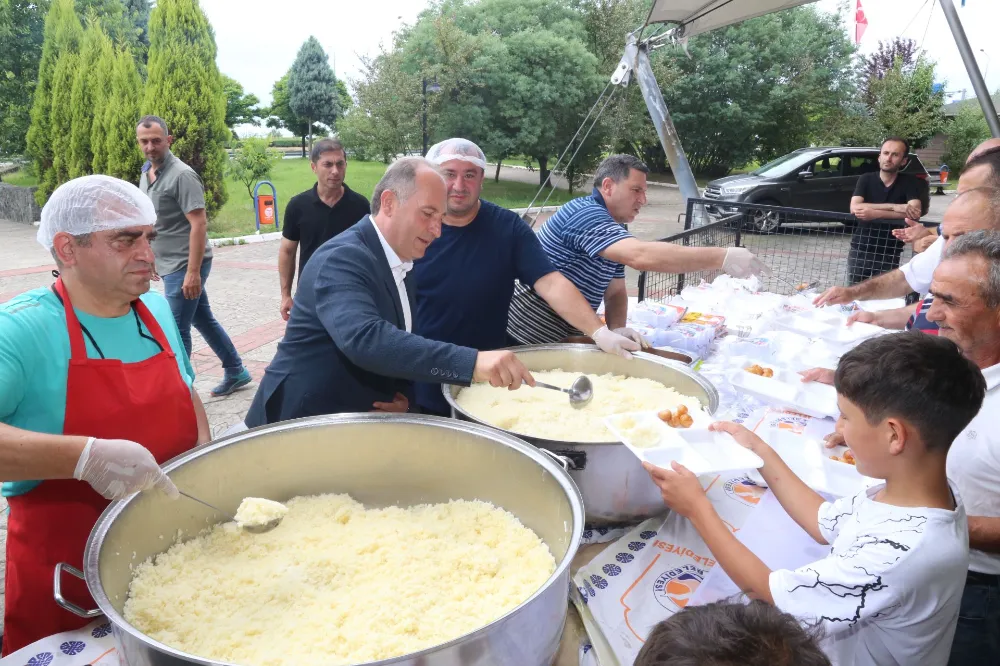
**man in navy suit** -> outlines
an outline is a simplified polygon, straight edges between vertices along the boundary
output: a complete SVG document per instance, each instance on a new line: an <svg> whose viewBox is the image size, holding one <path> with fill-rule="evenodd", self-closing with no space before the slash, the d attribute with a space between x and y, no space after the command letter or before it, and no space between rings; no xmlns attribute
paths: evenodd
<svg viewBox="0 0 1000 666"><path fill-rule="evenodd" d="M422 257L429 244L439 236L446 205L446 184L437 169L423 158L407 157L392 164L372 194L371 215L321 246L301 272L300 284L283 339L260 384L245 421L248 428L306 416L346 412L383 411L406 412L414 381L468 384L475 380L516 389L524 382L534 385L531 375L511 351L484 351L431 340L412 334L415 288L409 275L413 260Z"/></svg>

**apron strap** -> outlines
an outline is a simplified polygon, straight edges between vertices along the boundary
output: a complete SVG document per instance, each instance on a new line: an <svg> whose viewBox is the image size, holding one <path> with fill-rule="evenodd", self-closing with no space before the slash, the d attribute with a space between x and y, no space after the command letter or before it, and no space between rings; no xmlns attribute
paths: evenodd
<svg viewBox="0 0 1000 666"><path fill-rule="evenodd" d="M58 278L52 287L63 303L71 350L71 358L75 360L87 359L87 353L82 331L82 327L76 315L67 291L61 279L62 278Z"/></svg>
<svg viewBox="0 0 1000 666"><path fill-rule="evenodd" d="M132 304L134 309L143 323L156 341L160 346L162 351L172 353L172 349L161 327L146 305L140 299L136 299Z"/></svg>

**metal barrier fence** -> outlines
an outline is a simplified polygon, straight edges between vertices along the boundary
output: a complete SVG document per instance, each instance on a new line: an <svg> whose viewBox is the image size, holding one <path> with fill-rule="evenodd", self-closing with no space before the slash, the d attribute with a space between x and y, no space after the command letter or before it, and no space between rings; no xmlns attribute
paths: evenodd
<svg viewBox="0 0 1000 666"><path fill-rule="evenodd" d="M870 235L857 250L852 250L851 241L857 219L851 214L705 199L688 199L685 230L661 241L692 247L746 247L772 269L774 275L761 278L763 290L790 295L803 285L814 286L820 290L830 286L847 285L894 268L912 258L912 244L903 245L891 236ZM702 280L710 281L720 274L720 270L680 274L641 272L638 283L639 299L660 300L679 293L686 284L698 284ZM708 225L691 228L692 219L708 219Z"/></svg>

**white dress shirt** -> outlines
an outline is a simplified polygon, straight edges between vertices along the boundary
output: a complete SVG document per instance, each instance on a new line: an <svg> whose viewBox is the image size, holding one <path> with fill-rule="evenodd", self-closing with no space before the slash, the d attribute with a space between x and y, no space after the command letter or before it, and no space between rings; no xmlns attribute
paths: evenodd
<svg viewBox="0 0 1000 666"><path fill-rule="evenodd" d="M931 284L933 273L942 260L944 249L944 238L940 236L923 252L916 255L907 263L899 267L912 290L922 295L928 292Z"/></svg>
<svg viewBox="0 0 1000 666"><path fill-rule="evenodd" d="M1000 389L1000 364L986 368L982 372L986 380L987 390L982 406L978 414L954 441L948 452L947 463L948 478L958 489L964 502L967 515L1000 518ZM972 549L970 553L970 567L972 571L988 574L1000 574L1000 554L990 553Z"/></svg>
<svg viewBox="0 0 1000 666"><path fill-rule="evenodd" d="M413 262L403 262L387 242L377 224L372 219L371 222L377 233L396 284L404 316L405 328L406 332L412 332L412 316L405 283L406 274L413 268Z"/></svg>

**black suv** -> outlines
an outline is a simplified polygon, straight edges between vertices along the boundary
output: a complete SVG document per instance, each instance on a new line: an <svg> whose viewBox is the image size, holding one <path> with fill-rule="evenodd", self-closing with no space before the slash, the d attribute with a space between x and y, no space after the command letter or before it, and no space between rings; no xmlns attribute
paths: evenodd
<svg viewBox="0 0 1000 666"><path fill-rule="evenodd" d="M850 202L858 179L862 174L879 170L878 158L881 148L829 147L802 148L779 158L750 173L733 175L711 181L703 194L703 198L724 201L741 202L849 213ZM745 216L745 223L751 230L766 233L776 230L782 221L775 212L761 209ZM917 155L910 153L908 163L901 172L914 175L921 179L928 196L921 198L929 202L928 174ZM721 205L707 207L711 217L721 218L737 210Z"/></svg>

